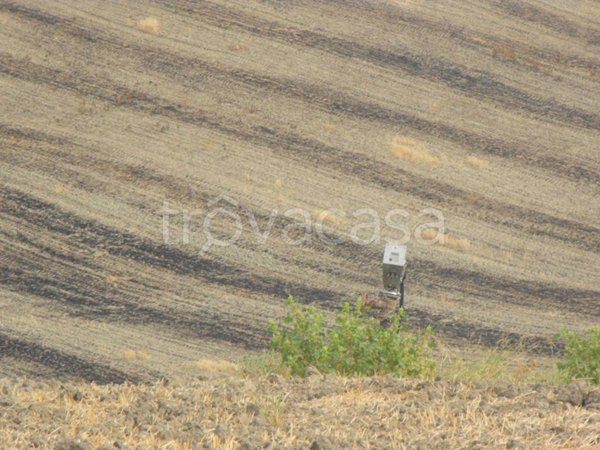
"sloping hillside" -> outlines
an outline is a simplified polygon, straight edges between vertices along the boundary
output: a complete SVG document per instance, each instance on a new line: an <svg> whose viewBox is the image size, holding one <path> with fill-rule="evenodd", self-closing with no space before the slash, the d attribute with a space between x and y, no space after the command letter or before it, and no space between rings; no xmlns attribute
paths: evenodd
<svg viewBox="0 0 600 450"><path fill-rule="evenodd" d="M184 372L188 362L209 354L236 360L242 351L265 346L267 320L281 313L281 299L291 294L329 309L360 292L380 288L379 260L385 239L399 239L400 231L384 221L389 211L402 208L410 233L407 309L421 323L431 323L452 341L467 339L493 345L502 337L525 339L541 350L562 324L581 330L600 321L600 4L589 0L567 5L549 1L292 0L191 1L0 0L0 373L79 377L100 382L145 379ZM444 215L445 243L432 245L414 240L415 228L433 219L424 209L433 207ZM289 244L304 232L292 224L303 217L291 209L300 208L315 222L320 216L326 228L327 240L310 227L310 242ZM364 246L351 236L368 239L373 229L355 230L367 217L352 214L368 208L381 219L379 239ZM240 226L236 245L220 246L215 241L233 237Z"/></svg>

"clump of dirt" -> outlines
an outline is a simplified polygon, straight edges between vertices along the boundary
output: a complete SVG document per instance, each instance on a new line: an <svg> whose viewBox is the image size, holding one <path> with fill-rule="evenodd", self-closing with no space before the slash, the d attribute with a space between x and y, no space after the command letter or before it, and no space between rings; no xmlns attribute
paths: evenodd
<svg viewBox="0 0 600 450"><path fill-rule="evenodd" d="M86 383L62 383L58 381L0 379L0 440L18 448L86 449L91 448L183 448L187 446L213 448L356 448L502 448L596 448L600 443L600 391L580 382L558 387L539 385L532 386L497 383L463 383L394 378L390 376L362 378L345 378L314 372L306 379L287 378L274 374L257 377L232 374L198 379L162 381L152 384L97 385Z"/></svg>

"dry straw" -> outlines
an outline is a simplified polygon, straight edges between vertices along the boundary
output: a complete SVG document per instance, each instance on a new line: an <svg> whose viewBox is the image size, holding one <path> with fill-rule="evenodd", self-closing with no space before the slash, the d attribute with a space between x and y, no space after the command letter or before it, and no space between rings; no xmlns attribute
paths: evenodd
<svg viewBox="0 0 600 450"><path fill-rule="evenodd" d="M147 17L136 22L136 27L141 30L148 33L157 34L162 31L162 27L161 23L159 19L155 17Z"/></svg>
<svg viewBox="0 0 600 450"><path fill-rule="evenodd" d="M442 162L440 158L429 151L424 143L407 137L394 137L390 146L390 152L392 155L404 160L426 164L433 165L438 165Z"/></svg>

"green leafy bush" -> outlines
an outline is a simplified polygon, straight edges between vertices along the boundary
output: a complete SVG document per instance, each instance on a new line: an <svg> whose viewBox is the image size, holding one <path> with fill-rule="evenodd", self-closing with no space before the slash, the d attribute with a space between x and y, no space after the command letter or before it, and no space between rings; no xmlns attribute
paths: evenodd
<svg viewBox="0 0 600 450"><path fill-rule="evenodd" d="M271 347L281 354L283 364L288 367L293 375L305 376L309 367L314 367L322 373L336 372L345 375L369 375L389 373L399 376L431 375L434 365L427 352L427 348L433 346L432 331L430 327L420 334L409 332L403 321L405 314L403 310L394 315L388 326L382 326L377 319L367 316L361 299L352 307L346 302L337 314L334 327L327 327L324 313L313 306L298 305L291 296L287 301L288 312L280 323L271 322L269 330L272 334Z"/></svg>
<svg viewBox="0 0 600 450"><path fill-rule="evenodd" d="M591 328L587 333L580 335L563 327L560 334L565 346L563 361L558 363L558 368L565 380L578 379L586 379L595 384L600 384L600 327Z"/></svg>

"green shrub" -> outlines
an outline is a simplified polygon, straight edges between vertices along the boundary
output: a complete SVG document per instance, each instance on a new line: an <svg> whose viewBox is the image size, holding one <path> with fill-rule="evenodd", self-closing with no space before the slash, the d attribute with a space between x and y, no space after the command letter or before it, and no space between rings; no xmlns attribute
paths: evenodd
<svg viewBox="0 0 600 450"><path fill-rule="evenodd" d="M589 330L585 334L581 335L563 328L560 334L565 346L564 355L563 360L557 364L564 380L579 379L586 379L595 384L600 384L600 328L596 327Z"/></svg>
<svg viewBox="0 0 600 450"><path fill-rule="evenodd" d="M272 334L271 347L281 354L283 364L290 368L292 375L305 376L308 368L312 366L323 373L335 372L344 375L369 375L389 373L399 376L431 375L434 366L427 352L427 348L433 346L432 330L429 326L422 334L410 333L403 321L405 314L403 310L394 315L389 325L384 327L375 319L366 315L364 305L359 299L353 307L345 303L337 314L334 327L326 327L324 313L313 306L298 305L291 296L287 301L288 312L280 323L271 322L269 330Z"/></svg>

